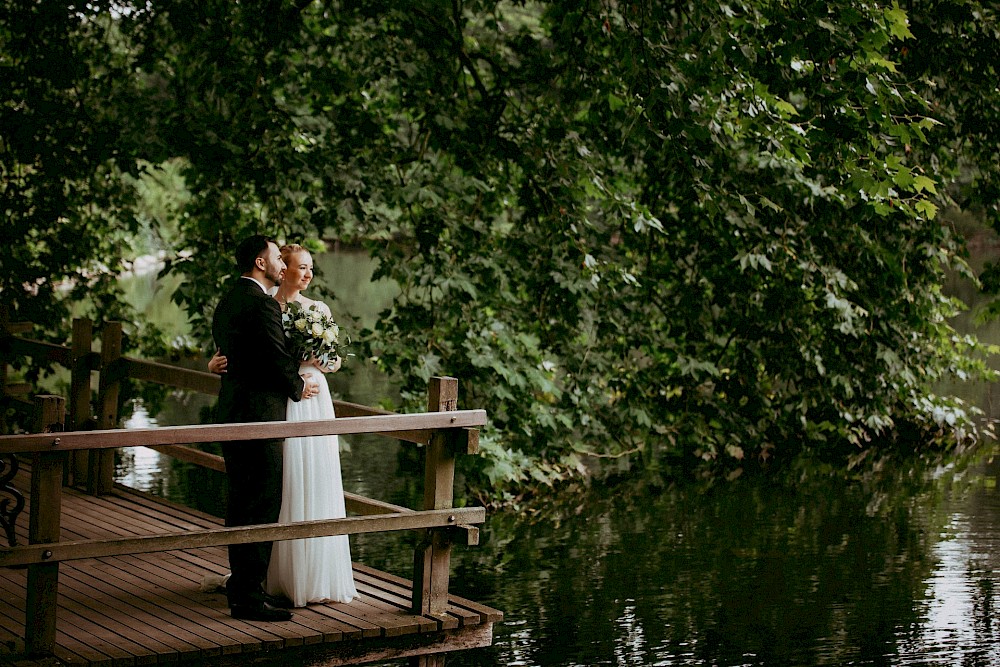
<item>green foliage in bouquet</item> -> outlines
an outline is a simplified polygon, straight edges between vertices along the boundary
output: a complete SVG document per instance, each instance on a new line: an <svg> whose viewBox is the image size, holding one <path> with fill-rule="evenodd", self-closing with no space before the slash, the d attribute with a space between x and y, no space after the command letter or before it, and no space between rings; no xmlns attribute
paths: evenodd
<svg viewBox="0 0 1000 667"><path fill-rule="evenodd" d="M304 309L301 304L293 301L288 303L282 315L282 323L286 338L288 338L295 355L304 361L315 358L325 367L339 356L344 357L346 345L341 344L339 325L332 318L313 304Z"/></svg>

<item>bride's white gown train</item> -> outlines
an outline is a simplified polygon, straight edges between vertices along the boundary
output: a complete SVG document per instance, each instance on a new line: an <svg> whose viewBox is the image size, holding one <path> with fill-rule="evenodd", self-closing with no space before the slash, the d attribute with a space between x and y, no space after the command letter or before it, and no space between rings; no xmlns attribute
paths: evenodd
<svg viewBox="0 0 1000 667"><path fill-rule="evenodd" d="M273 595L285 595L297 608L312 602L347 602L357 596L353 575L348 537L344 535L274 542L267 580L267 592ZM282 503L279 516L279 523L346 517L345 510L338 437L334 435L287 439L284 446ZM335 418L334 409L326 379L319 377L320 393L314 397L296 402L289 400L286 419L290 421L303 421ZM305 364L299 371L320 375L319 370Z"/></svg>

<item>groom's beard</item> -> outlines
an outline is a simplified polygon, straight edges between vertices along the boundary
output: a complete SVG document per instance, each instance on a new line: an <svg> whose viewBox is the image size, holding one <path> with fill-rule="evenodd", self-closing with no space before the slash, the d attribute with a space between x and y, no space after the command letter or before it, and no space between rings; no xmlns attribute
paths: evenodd
<svg viewBox="0 0 1000 667"><path fill-rule="evenodd" d="M276 273L265 273L265 278L272 282L274 286L280 286L282 282L283 272Z"/></svg>

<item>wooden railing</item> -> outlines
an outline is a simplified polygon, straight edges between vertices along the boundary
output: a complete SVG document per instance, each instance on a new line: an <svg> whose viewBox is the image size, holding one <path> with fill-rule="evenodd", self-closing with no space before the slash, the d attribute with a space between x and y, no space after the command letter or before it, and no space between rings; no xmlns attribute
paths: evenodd
<svg viewBox="0 0 1000 667"><path fill-rule="evenodd" d="M437 377L430 381L427 413L395 414L356 404L334 401L338 419L306 422L272 422L163 427L152 429L116 430L119 383L127 377L215 394L220 380L211 374L121 356L121 324L105 324L100 355L91 352L92 327L86 320L76 320L70 348L9 336L11 354L53 360L71 369L69 412L64 397L45 395L34 397L33 434L0 436L0 461L16 472L18 457L31 457L29 545L0 546L0 566L28 566L25 643L29 653L48 654L54 647L59 563L68 560L267 541L400 530L423 530L414 555L412 609L415 614L444 615L447 602L452 543L478 544L478 525L486 521L484 508L453 508L455 455L478 451L478 429L486 423L485 410L457 411L458 383L455 378ZM77 485L96 495L113 490L113 455L116 448L143 446L216 470L225 471L223 458L189 446L209 442L361 433L379 434L424 446L424 496L421 508L415 510L349 493L344 495L350 517L338 519L161 534L127 538L60 542L61 493L64 482ZM90 415L90 374L96 369L100 374L96 416ZM3 481L4 465L0 465L0 485ZM5 371L7 360L0 359Z"/></svg>

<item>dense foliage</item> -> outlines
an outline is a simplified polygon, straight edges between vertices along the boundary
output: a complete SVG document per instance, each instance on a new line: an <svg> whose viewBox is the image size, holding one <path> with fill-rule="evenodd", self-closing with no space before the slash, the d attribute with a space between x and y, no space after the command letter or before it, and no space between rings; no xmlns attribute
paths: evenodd
<svg viewBox="0 0 1000 667"><path fill-rule="evenodd" d="M129 127L137 121L106 101L132 85L121 54L104 47L102 27L82 21L58 3L5 3L0 19L0 37L3 84L0 88L0 202L5 250L0 258L0 290L8 317L39 323L41 333L64 333L68 329L63 302L92 297L100 301L112 291L125 249L123 241L138 228L132 209L135 197L122 172L136 172L135 148L127 146ZM68 298L60 301L60 291L69 290Z"/></svg>
<svg viewBox="0 0 1000 667"><path fill-rule="evenodd" d="M5 1L0 21L0 59L5 73L0 130L5 238L24 239L0 260L0 289L11 317L60 326L68 303L52 288L63 280L91 290L129 258L121 240L141 228L135 176L179 171L185 191L151 227L170 231L168 270L187 277L175 295L207 343L207 317L232 267L227 252L242 235L262 229L290 238L335 237L362 240L401 294L363 341L377 362L398 377L415 407L431 374L460 377L463 407L487 407L492 419L481 472L495 487L580 474L599 457L652 467L736 470L813 450L844 465L903 435L953 442L970 428L960 401L931 394L936 380L978 373L977 342L956 336L945 320L957 306L940 291L946 270L964 270L960 244L936 213L947 206L996 208L997 160L996 17L990 5L963 1L908 4L744 2L408 1L165 0L147 5Z"/></svg>

